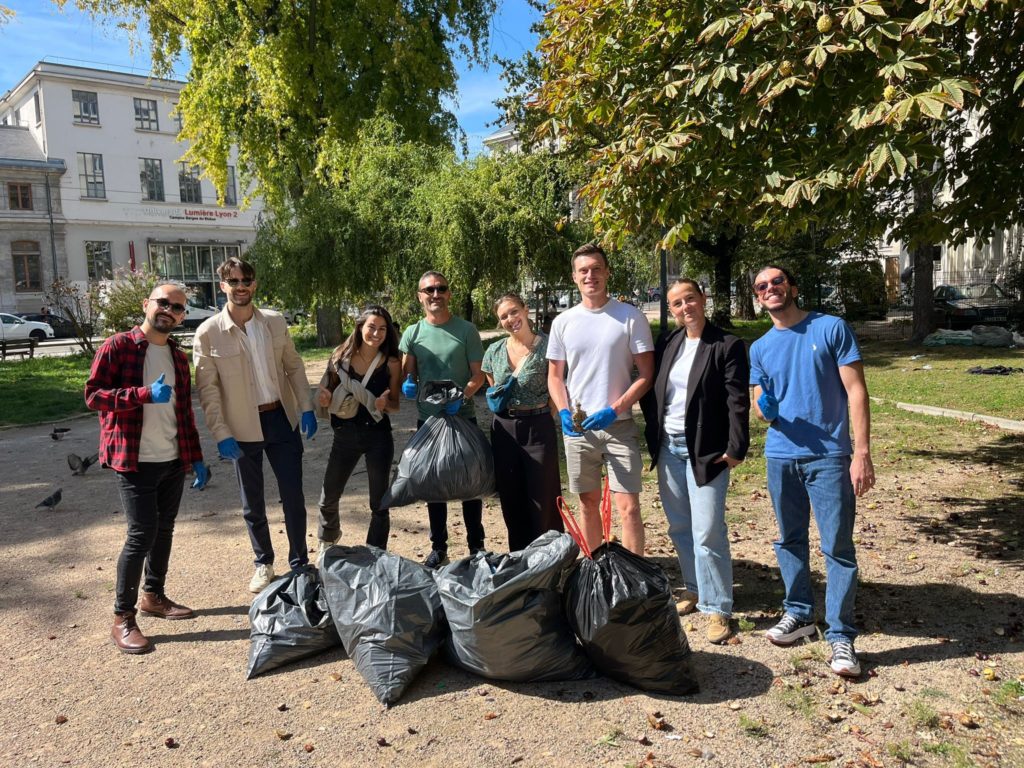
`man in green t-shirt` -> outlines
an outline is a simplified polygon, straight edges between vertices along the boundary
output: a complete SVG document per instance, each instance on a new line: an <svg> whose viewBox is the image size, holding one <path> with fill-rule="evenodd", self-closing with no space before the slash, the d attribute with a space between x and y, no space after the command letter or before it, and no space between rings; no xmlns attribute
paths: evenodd
<svg viewBox="0 0 1024 768"><path fill-rule="evenodd" d="M403 371L406 377L401 390L407 398L416 398L419 382L451 380L464 389L464 401L445 407L448 413L457 413L476 423L472 397L486 381L481 366L483 350L479 332L473 324L453 315L449 309L450 297L449 282L442 273L428 270L420 279L417 294L426 316L404 330L399 347L404 356ZM447 503L427 504L430 529L431 551L423 564L430 568L437 568L448 562ZM484 530L482 522L482 499L463 501L463 513L470 555L484 548ZM426 419L440 412L443 407L417 402L419 427Z"/></svg>

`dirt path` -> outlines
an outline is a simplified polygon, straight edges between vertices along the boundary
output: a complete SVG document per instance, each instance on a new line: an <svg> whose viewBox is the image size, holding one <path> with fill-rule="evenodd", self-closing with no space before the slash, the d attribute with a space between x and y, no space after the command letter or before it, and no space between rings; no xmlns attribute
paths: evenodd
<svg viewBox="0 0 1024 768"><path fill-rule="evenodd" d="M709 646L700 617L684 619L702 689L685 699L649 696L609 680L529 685L497 684L470 676L436 659L394 708L383 711L340 649L246 683L250 555L231 466L213 461L213 483L204 493L186 491L177 529L167 593L198 610L196 620L170 623L142 616L140 623L157 648L141 658L118 654L109 640L116 558L124 538L123 518L112 473L96 467L83 477L70 477L64 455L93 453L99 432L94 418L72 421L65 440L53 442L46 427L0 431L0 626L3 672L0 699L0 766L46 765L291 766L386 765L435 766L761 766L823 763L836 766L955 765L1024 766L1024 680L1021 458L1024 440L976 425L958 425L883 408L876 417L879 488L861 507L858 535L862 585L857 603L864 678L845 684L828 671L822 642L778 650L760 636L775 618L780 590L772 547L775 526L759 472L736 475L729 501L736 580L736 609L743 628L735 645ZM427 545L425 507L394 509L392 550L419 560ZM311 549L315 549L315 505L331 439L323 423L304 460ZM651 556L678 576L656 495L652 489L643 495ZM365 531L365 474L356 474L343 506L344 542L361 544ZM497 550L505 545L499 509L493 499L484 510L489 542ZM34 510L33 505L60 485L65 499L56 511ZM401 446L412 433L413 410L405 406L394 431ZM272 509L277 552L287 551L279 507ZM452 556L465 554L461 520L454 515ZM207 456L216 456L211 437L202 429Z"/></svg>

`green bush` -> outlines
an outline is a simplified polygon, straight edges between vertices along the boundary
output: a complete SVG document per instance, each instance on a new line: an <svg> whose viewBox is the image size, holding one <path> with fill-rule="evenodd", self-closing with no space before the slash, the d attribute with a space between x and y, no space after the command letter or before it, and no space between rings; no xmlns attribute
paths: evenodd
<svg viewBox="0 0 1024 768"><path fill-rule="evenodd" d="M844 317L849 321L869 319L885 319L888 308L885 279L881 263L874 259L841 262L839 272L839 297Z"/></svg>

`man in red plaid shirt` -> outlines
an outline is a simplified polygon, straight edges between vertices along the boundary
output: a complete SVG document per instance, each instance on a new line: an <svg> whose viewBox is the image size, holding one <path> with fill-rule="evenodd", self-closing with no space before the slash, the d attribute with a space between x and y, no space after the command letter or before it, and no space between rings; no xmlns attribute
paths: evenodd
<svg viewBox="0 0 1024 768"><path fill-rule="evenodd" d="M194 611L169 599L164 592L174 526L189 465L197 477L192 487L202 490L210 476L202 455L191 402L191 374L187 358L169 334L182 320L186 310L186 295L176 282L158 284L143 302L145 317L142 325L108 338L97 351L85 389L86 406L99 412L101 430L99 453L103 465L115 470L128 525L126 541L118 560L114 620L110 638L124 653L145 653L153 648L135 621L140 579L146 571L140 610L145 614L167 619L189 619Z"/></svg>

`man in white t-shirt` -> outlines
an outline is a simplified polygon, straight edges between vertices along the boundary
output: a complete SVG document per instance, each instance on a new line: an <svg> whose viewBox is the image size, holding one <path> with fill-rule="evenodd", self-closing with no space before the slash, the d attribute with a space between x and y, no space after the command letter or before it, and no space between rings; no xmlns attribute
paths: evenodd
<svg viewBox="0 0 1024 768"><path fill-rule="evenodd" d="M603 542L600 510L602 465L607 466L610 486L622 523L622 544L632 552L644 554L644 532L639 504L642 464L636 427L630 409L650 387L654 371L654 346L648 321L639 309L611 298L607 292L609 269L607 257L601 248L589 243L577 249L572 258L573 279L581 294L582 302L557 317L552 324L547 353L549 393L559 411L564 438L570 491L579 494L583 515L583 532L592 550ZM587 415L580 430L572 423L577 404Z"/></svg>

